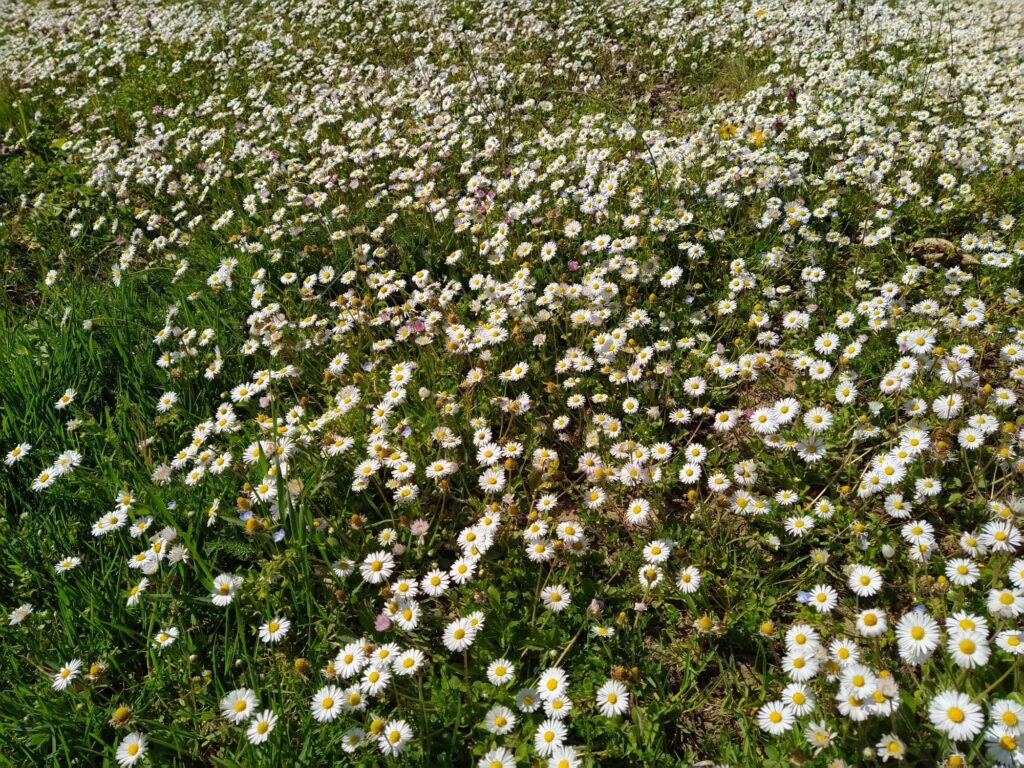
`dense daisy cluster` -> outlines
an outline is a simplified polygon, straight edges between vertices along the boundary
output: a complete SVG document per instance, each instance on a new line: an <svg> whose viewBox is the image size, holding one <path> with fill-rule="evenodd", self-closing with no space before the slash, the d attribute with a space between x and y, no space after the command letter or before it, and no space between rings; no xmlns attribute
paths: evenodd
<svg viewBox="0 0 1024 768"><path fill-rule="evenodd" d="M16 565L1 569L10 619L4 644L29 663L4 662L26 763L78 753L127 765L219 760L225 764L334 764L349 753L368 764L512 766L666 765L699 759L783 766L789 757L825 765L1024 765L1024 410L1024 35L1024 10L1013 2L866 2L555 2L183 2L9 3L0 24L4 245L10 247L12 313L32 313L4 354L0 390L15 415L1 419L3 497L11 506L0 540Z"/></svg>

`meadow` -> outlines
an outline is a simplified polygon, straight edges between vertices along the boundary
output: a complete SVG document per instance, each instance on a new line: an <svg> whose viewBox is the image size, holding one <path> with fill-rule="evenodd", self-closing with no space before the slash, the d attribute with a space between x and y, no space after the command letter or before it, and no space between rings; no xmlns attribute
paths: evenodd
<svg viewBox="0 0 1024 768"><path fill-rule="evenodd" d="M472 768L1024 766L1024 6L1014 0L180 0L0 0L0 610L0 767L69 766L468 766Z"/></svg>

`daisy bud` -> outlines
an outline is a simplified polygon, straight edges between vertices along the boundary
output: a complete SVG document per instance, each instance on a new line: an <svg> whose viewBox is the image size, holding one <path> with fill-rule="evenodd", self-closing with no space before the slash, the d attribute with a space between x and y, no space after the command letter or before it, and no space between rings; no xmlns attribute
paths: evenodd
<svg viewBox="0 0 1024 768"><path fill-rule="evenodd" d="M132 711L128 706L120 705L115 709L109 722L112 726L117 728L124 727L130 722L132 715Z"/></svg>

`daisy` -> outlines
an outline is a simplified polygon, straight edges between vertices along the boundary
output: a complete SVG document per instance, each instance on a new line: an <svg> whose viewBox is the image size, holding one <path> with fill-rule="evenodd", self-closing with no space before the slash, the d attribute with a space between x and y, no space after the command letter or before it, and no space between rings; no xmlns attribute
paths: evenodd
<svg viewBox="0 0 1024 768"><path fill-rule="evenodd" d="M826 407L819 406L810 409L803 415L803 423L808 430L813 433L820 433L828 430L833 421L833 416L831 410Z"/></svg>
<svg viewBox="0 0 1024 768"><path fill-rule="evenodd" d="M861 664L850 664L842 669L842 684L841 688L861 699L866 698L875 692L877 688L878 678L869 668Z"/></svg>
<svg viewBox="0 0 1024 768"><path fill-rule="evenodd" d="M887 628L887 624L885 612L880 609L867 609L858 614L855 622L859 633L864 637L877 637L883 634Z"/></svg>
<svg viewBox="0 0 1024 768"><path fill-rule="evenodd" d="M945 575L955 586L969 586L976 582L980 576L980 570L977 564L972 560L964 558L954 558L947 561L945 568Z"/></svg>
<svg viewBox="0 0 1024 768"><path fill-rule="evenodd" d="M820 637L817 631L807 624L794 624L787 630L785 638L786 646L788 651L801 650L810 652L816 649L820 643Z"/></svg>
<svg viewBox="0 0 1024 768"><path fill-rule="evenodd" d="M780 735L791 729L795 723L795 717L791 709L780 700L763 705L757 713L757 721L761 729L772 735Z"/></svg>
<svg viewBox="0 0 1024 768"><path fill-rule="evenodd" d="M851 590L859 597L871 597L878 593L882 585L882 580L880 572L875 568L865 565L857 565L850 570L848 578L848 584Z"/></svg>
<svg viewBox="0 0 1024 768"><path fill-rule="evenodd" d="M392 666L393 671L400 676L408 676L416 673L423 665L425 661L425 657L423 653L417 649L408 649L395 656Z"/></svg>
<svg viewBox="0 0 1024 768"><path fill-rule="evenodd" d="M936 695L929 704L929 719L936 728L954 741L970 740L977 736L982 730L984 723L981 707L974 703L968 695L957 691L945 690Z"/></svg>
<svg viewBox="0 0 1024 768"><path fill-rule="evenodd" d="M448 624L445 629L442 640L446 648L452 652L459 652L468 649L473 643L475 639L475 632L472 628L467 620L463 619L458 619Z"/></svg>
<svg viewBox="0 0 1024 768"><path fill-rule="evenodd" d="M609 679L599 688L596 695L597 705L601 714L606 717L613 717L624 715L629 708L629 693L625 686L617 680Z"/></svg>
<svg viewBox="0 0 1024 768"><path fill-rule="evenodd" d="M399 645L393 643L386 643L377 646L368 657L371 665L378 668L385 667L390 667L394 658L400 651Z"/></svg>
<svg viewBox="0 0 1024 768"><path fill-rule="evenodd" d="M61 691L68 687L74 679L78 677L82 663L80 659L73 659L61 667L53 677L52 686L54 690Z"/></svg>
<svg viewBox="0 0 1024 768"><path fill-rule="evenodd" d="M783 658L782 665L783 671L795 682L805 682L813 678L817 673L820 667L820 661L811 653L801 650L788 652Z"/></svg>
<svg viewBox="0 0 1024 768"><path fill-rule="evenodd" d="M541 757L550 757L554 751L563 745L567 732L565 725L559 720L548 718L539 725L534 735L534 748Z"/></svg>
<svg viewBox="0 0 1024 768"><path fill-rule="evenodd" d="M345 752L350 754L354 752L366 742L366 733L363 728L353 727L346 731L342 736L342 748Z"/></svg>
<svg viewBox="0 0 1024 768"><path fill-rule="evenodd" d="M836 732L830 730L826 723L819 722L810 722L804 733L804 737L807 743L813 748L816 755L828 748L832 745L837 735Z"/></svg>
<svg viewBox="0 0 1024 768"><path fill-rule="evenodd" d="M420 615L420 609L418 604L413 601L402 601L395 606L395 610L389 612L387 615L394 620L402 630L409 631L415 630L418 626Z"/></svg>
<svg viewBox="0 0 1024 768"><path fill-rule="evenodd" d="M116 757L118 764L124 768L131 766L141 760L145 753L147 748L146 737L141 733L136 731L125 736L118 746L116 753Z"/></svg>
<svg viewBox="0 0 1024 768"><path fill-rule="evenodd" d="M488 667L486 673L489 681L492 685L499 686L503 686L513 681L514 677L515 667L507 660L502 658L492 662Z"/></svg>
<svg viewBox="0 0 1024 768"><path fill-rule="evenodd" d="M985 732L986 750L998 765L1020 765L1024 759L1024 751L1019 733L994 724Z"/></svg>
<svg viewBox="0 0 1024 768"><path fill-rule="evenodd" d="M781 699L792 711L795 716L802 716L810 713L815 707L816 703L814 695L807 686L797 683L792 683L784 688L782 692Z"/></svg>
<svg viewBox="0 0 1024 768"><path fill-rule="evenodd" d="M178 401L178 395L172 391L167 391L159 399L157 403L157 411L161 413L165 413L171 410Z"/></svg>
<svg viewBox="0 0 1024 768"><path fill-rule="evenodd" d="M547 700L555 698L564 694L568 684L568 680L564 671L557 667L552 667L540 673L537 689L541 698Z"/></svg>
<svg viewBox="0 0 1024 768"><path fill-rule="evenodd" d="M347 712L358 712L365 709L368 703L367 699L362 690L361 685L357 683L341 691L342 702L340 707Z"/></svg>
<svg viewBox="0 0 1024 768"><path fill-rule="evenodd" d="M996 645L1004 651L1013 655L1024 655L1024 631L1016 630L1005 630L998 633L995 638Z"/></svg>
<svg viewBox="0 0 1024 768"><path fill-rule="evenodd" d="M812 531L815 526L815 522L813 518L807 515L788 517L785 522L785 529L788 534L798 537L803 537Z"/></svg>
<svg viewBox="0 0 1024 768"><path fill-rule="evenodd" d="M882 737L880 741L876 744L876 755L880 758L883 763L891 760L902 761L906 754L906 744L894 734L889 734Z"/></svg>
<svg viewBox="0 0 1024 768"><path fill-rule="evenodd" d="M149 582L147 578L142 578L138 583L130 588L128 592L128 596L126 602L129 607L137 605L140 600L143 593L149 585Z"/></svg>
<svg viewBox="0 0 1024 768"><path fill-rule="evenodd" d="M657 564L665 562L670 556L673 548L673 543L665 540L656 540L646 545L643 550L643 558L649 563L653 563Z"/></svg>
<svg viewBox="0 0 1024 768"><path fill-rule="evenodd" d="M230 722L238 724L247 720L254 714L258 701L253 690L246 688L232 690L221 700L220 705L222 716Z"/></svg>
<svg viewBox="0 0 1024 768"><path fill-rule="evenodd" d="M281 617L276 617L259 627L259 636L261 641L268 644L277 642L284 638L290 628L291 624L288 619Z"/></svg>
<svg viewBox="0 0 1024 768"><path fill-rule="evenodd" d="M368 661L363 646L362 642L351 642L340 649L334 660L334 665L337 675L343 679L348 679L359 673Z"/></svg>
<svg viewBox="0 0 1024 768"><path fill-rule="evenodd" d="M580 768L581 763L575 747L564 745L555 749L549 757L547 763L547 768Z"/></svg>
<svg viewBox="0 0 1024 768"><path fill-rule="evenodd" d="M61 410L65 408L73 402L77 394L76 389L68 388L54 404L54 409Z"/></svg>
<svg viewBox="0 0 1024 768"><path fill-rule="evenodd" d="M632 525L640 525L649 518L651 510L651 504L645 499L634 499L626 506L625 517L626 522Z"/></svg>
<svg viewBox="0 0 1024 768"><path fill-rule="evenodd" d="M996 725L1024 735L1024 705L1009 699L999 699L991 704L989 710L989 719Z"/></svg>
<svg viewBox="0 0 1024 768"><path fill-rule="evenodd" d="M246 733L248 739L251 744L258 745L267 741L277 722L277 715L267 708L260 713L254 715Z"/></svg>
<svg viewBox="0 0 1024 768"><path fill-rule="evenodd" d="M477 764L477 768L516 768L516 763L514 755L511 751L504 747L497 747L486 752L480 759Z"/></svg>
<svg viewBox="0 0 1024 768"><path fill-rule="evenodd" d="M950 635L957 636L966 632L970 632L974 631L987 634L988 630L988 626L987 621L984 617L964 611L957 611L945 619L945 626Z"/></svg>
<svg viewBox="0 0 1024 768"><path fill-rule="evenodd" d="M660 584L664 577L662 570L656 565L647 564L641 567L638 572L638 577L641 584L645 590L649 590Z"/></svg>
<svg viewBox="0 0 1024 768"><path fill-rule="evenodd" d="M851 664L857 663L860 657L860 651L854 642L844 638L837 638L830 643L829 650L830 655L841 668Z"/></svg>
<svg viewBox="0 0 1024 768"><path fill-rule="evenodd" d="M987 663L990 656L990 651L986 636L978 631L968 631L949 637L947 643L947 652L958 666L964 669L970 669L983 666Z"/></svg>
<svg viewBox="0 0 1024 768"><path fill-rule="evenodd" d="M179 635L179 630L175 627L170 627L155 633L153 645L159 649L165 649L175 642Z"/></svg>
<svg viewBox="0 0 1024 768"><path fill-rule="evenodd" d="M391 674L387 668L379 668L372 665L364 671L362 679L360 683L360 690L368 696L378 696L386 690L391 679Z"/></svg>
<svg viewBox="0 0 1024 768"><path fill-rule="evenodd" d="M30 615L34 612L34 606L29 603L24 603L12 611L9 615L9 625L14 626L21 623Z"/></svg>
<svg viewBox="0 0 1024 768"><path fill-rule="evenodd" d="M422 579L420 583L420 587L424 593L431 597L438 597L444 594L450 586L450 580L448 574L443 571L434 569L428 572Z"/></svg>
<svg viewBox="0 0 1024 768"><path fill-rule="evenodd" d="M699 570L693 566L687 566L680 571L676 580L677 587L685 594L691 594L697 591L701 584L702 576Z"/></svg>
<svg viewBox="0 0 1024 768"><path fill-rule="evenodd" d="M366 556L363 561L360 567L360 572L364 581L371 584L378 584L384 582L390 577L394 570L394 561L392 555L385 551L377 551Z"/></svg>
<svg viewBox="0 0 1024 768"><path fill-rule="evenodd" d="M1006 618L1014 618L1024 613L1024 591L1009 589L993 589L988 592L987 607L991 615Z"/></svg>
<svg viewBox="0 0 1024 768"><path fill-rule="evenodd" d="M518 691L516 697L516 706L521 712L528 713L532 713L538 710L542 706L542 701L536 689L524 688Z"/></svg>
<svg viewBox="0 0 1024 768"><path fill-rule="evenodd" d="M236 592L243 582L243 578L241 577L229 574L220 574L214 579L211 597L213 604L219 607L224 607L230 604L234 598Z"/></svg>
<svg viewBox="0 0 1024 768"><path fill-rule="evenodd" d="M485 716L484 727L491 733L497 735L504 735L510 732L514 727L516 723L516 718L513 712L506 707L499 705L491 708Z"/></svg>
<svg viewBox="0 0 1024 768"><path fill-rule="evenodd" d="M320 723L330 722L337 718L342 709L343 693L340 689L333 685L328 685L323 687L312 697L310 706L313 718Z"/></svg>
<svg viewBox="0 0 1024 768"><path fill-rule="evenodd" d="M1018 589L1024 589L1024 558L1018 558L1009 567L1008 577L1012 584Z"/></svg>
<svg viewBox="0 0 1024 768"><path fill-rule="evenodd" d="M813 587L810 593L810 598L809 603L818 613L827 613L832 611L838 603L838 594L835 589L828 585L820 584Z"/></svg>
<svg viewBox="0 0 1024 768"><path fill-rule="evenodd" d="M78 557L66 557L53 566L56 573L61 574L65 573L77 567L81 563L81 559Z"/></svg>
<svg viewBox="0 0 1024 768"><path fill-rule="evenodd" d="M413 737L413 731L405 720L391 720L385 724L380 734L378 742L380 750L383 754L392 756L400 754L406 747Z"/></svg>
<svg viewBox="0 0 1024 768"><path fill-rule="evenodd" d="M566 718L572 709L572 701L566 697L557 697L544 702L543 707L545 714L549 717L561 720Z"/></svg>
<svg viewBox="0 0 1024 768"><path fill-rule="evenodd" d="M916 666L921 664L928 659L938 646L941 638L939 625L933 618L923 611L914 610L904 614L897 623L895 630L901 657L909 663Z"/></svg>
<svg viewBox="0 0 1024 768"><path fill-rule="evenodd" d="M28 443L20 443L7 452L4 462L6 466L11 466L25 457L31 450L32 446Z"/></svg>

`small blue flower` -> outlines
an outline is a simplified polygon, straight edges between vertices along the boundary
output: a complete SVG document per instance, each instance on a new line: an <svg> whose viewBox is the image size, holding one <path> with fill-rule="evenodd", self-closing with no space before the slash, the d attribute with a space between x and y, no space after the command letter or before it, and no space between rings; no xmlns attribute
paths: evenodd
<svg viewBox="0 0 1024 768"><path fill-rule="evenodd" d="M285 538L285 532L283 528L276 531L273 535L273 541L279 542Z"/></svg>

